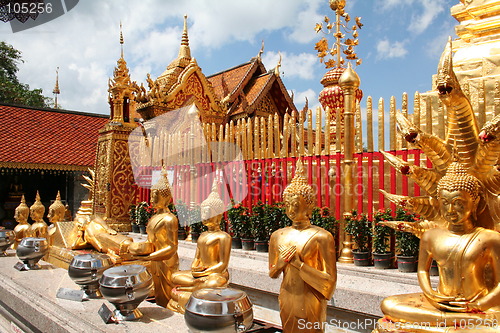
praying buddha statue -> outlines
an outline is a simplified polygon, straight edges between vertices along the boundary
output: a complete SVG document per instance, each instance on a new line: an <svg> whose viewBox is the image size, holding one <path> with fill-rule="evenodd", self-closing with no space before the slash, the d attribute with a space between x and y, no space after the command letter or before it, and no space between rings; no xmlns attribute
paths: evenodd
<svg viewBox="0 0 500 333"><path fill-rule="evenodd" d="M178 222L177 217L167 208L172 200L172 197L166 174L162 171L162 175L157 183L151 188L151 203L157 211L150 219L146 227L147 239L145 242L134 242L129 245L129 252L134 255L134 259L138 259L142 261L149 261L149 270L153 276L155 300L155 303L166 308L171 298L171 294L174 287L172 280L172 273L178 270L179 261L177 252L178 246Z"/></svg>
<svg viewBox="0 0 500 333"><path fill-rule="evenodd" d="M333 236L327 231L317 226L311 225L310 220L314 206L315 198L312 187L308 184L301 160L297 164L295 176L283 193L287 216L292 220L292 225L275 231L271 236L269 246L269 277L276 279L283 273L283 279L280 290L279 297L280 314L283 331L288 333L299 332L323 332L326 319L326 311L327 301L333 296L337 277L336 267L335 244ZM309 323L310 329L302 324Z"/></svg>
<svg viewBox="0 0 500 333"><path fill-rule="evenodd" d="M30 216L33 222L28 230L27 235L29 237L37 237L48 238L48 228L47 224L43 219L44 214L45 212L45 208L40 199L39 193L37 190L36 198L34 204L30 208Z"/></svg>
<svg viewBox="0 0 500 333"><path fill-rule="evenodd" d="M217 188L217 184L215 181L211 192L201 205L201 214L202 222L208 229L199 236L197 243L197 247L195 257L192 263L191 270L185 271L180 271L173 273L172 280L175 286L172 292L172 298L168 305L169 309L181 313L185 313L185 306L192 292L199 289L208 288L226 287L229 281L229 276L228 267L231 249L231 236L220 229L220 224L223 212L226 210L225 206L218 193Z"/></svg>
<svg viewBox="0 0 500 333"><path fill-rule="evenodd" d="M30 212L28 205L27 207L26 200L23 194L21 198L21 203L16 207L14 215L14 219L19 223L14 227L15 236L15 241L12 246L13 249L17 249L17 247L21 240L26 237L31 224L28 223L28 219Z"/></svg>

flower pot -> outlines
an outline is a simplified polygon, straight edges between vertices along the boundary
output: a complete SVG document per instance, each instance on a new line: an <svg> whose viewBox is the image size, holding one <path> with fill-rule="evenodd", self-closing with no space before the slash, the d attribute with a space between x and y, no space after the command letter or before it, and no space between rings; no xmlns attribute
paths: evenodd
<svg viewBox="0 0 500 333"><path fill-rule="evenodd" d="M146 229L146 225L140 225L139 227L141 235L142 234L147 234Z"/></svg>
<svg viewBox="0 0 500 333"><path fill-rule="evenodd" d="M363 252L353 251L354 263L355 266L370 266L371 264L371 252Z"/></svg>
<svg viewBox="0 0 500 333"><path fill-rule="evenodd" d="M259 241L261 240L256 240L255 243L255 248L257 252L268 252L269 247L269 241L267 240Z"/></svg>
<svg viewBox="0 0 500 333"><path fill-rule="evenodd" d="M242 242L240 238L232 238L232 242L231 247L234 249L242 249Z"/></svg>
<svg viewBox="0 0 500 333"><path fill-rule="evenodd" d="M186 233L185 229L181 228L179 228L178 231L178 240L185 240L187 236Z"/></svg>
<svg viewBox="0 0 500 333"><path fill-rule="evenodd" d="M397 256L398 270L401 272L415 272L417 271L418 261L418 257L416 256L403 256L399 255Z"/></svg>
<svg viewBox="0 0 500 333"><path fill-rule="evenodd" d="M134 223L132 225L132 232L135 233L139 233L140 231L139 225L138 225Z"/></svg>
<svg viewBox="0 0 500 333"><path fill-rule="evenodd" d="M197 243L198 239L200 235L199 233L195 232L191 232L191 242L193 243Z"/></svg>
<svg viewBox="0 0 500 333"><path fill-rule="evenodd" d="M393 259L393 253L373 253L373 255L374 267L378 269L387 269L392 267Z"/></svg>
<svg viewBox="0 0 500 333"><path fill-rule="evenodd" d="M437 262L433 260L431 264L431 267L429 272L430 276L438 276L439 274Z"/></svg>
<svg viewBox="0 0 500 333"><path fill-rule="evenodd" d="M242 248L245 250L254 250L255 248L254 239L249 239L243 238L241 239L242 243Z"/></svg>

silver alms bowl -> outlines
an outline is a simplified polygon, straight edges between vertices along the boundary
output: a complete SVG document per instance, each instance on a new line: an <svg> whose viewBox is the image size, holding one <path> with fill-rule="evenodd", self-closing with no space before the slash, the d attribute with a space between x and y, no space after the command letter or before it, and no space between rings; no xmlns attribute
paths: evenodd
<svg viewBox="0 0 500 333"><path fill-rule="evenodd" d="M194 291L187 303L184 316L185 321L191 332L195 333L202 332L216 332L221 333L244 332L251 328L253 324L253 314L252 303L245 292L231 288L207 288Z"/></svg>
<svg viewBox="0 0 500 333"><path fill-rule="evenodd" d="M151 275L143 265L124 265L110 268L104 271L100 281L100 291L105 298L116 307L114 314L117 320L134 320L142 317L142 313L137 309L138 305L148 297L153 287L153 281Z"/></svg>
<svg viewBox="0 0 500 333"><path fill-rule="evenodd" d="M15 233L13 230L5 229L4 230L0 230L0 256L4 255L5 257L7 248L8 248L14 243L15 239Z"/></svg>
<svg viewBox="0 0 500 333"><path fill-rule="evenodd" d="M48 249L48 243L46 238L27 237L22 239L17 248L16 253L18 257L24 264L26 269L39 269L38 261L45 255Z"/></svg>
<svg viewBox="0 0 500 333"><path fill-rule="evenodd" d="M80 286L88 298L98 298L102 296L99 290L99 281L104 271L114 265L113 263L108 255L99 253L89 253L87 254L81 254L74 257L70 263L68 270L68 274L73 281Z"/></svg>

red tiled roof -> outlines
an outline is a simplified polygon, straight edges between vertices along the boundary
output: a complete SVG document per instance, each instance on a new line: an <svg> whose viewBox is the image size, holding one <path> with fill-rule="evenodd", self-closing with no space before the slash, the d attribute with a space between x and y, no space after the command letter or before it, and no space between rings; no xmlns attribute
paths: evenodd
<svg viewBox="0 0 500 333"><path fill-rule="evenodd" d="M0 105L0 116L2 127L0 134L0 162L24 163L29 164L45 164L89 166L94 165L98 132L109 120L107 116L72 111L39 109L4 105Z"/></svg>
<svg viewBox="0 0 500 333"><path fill-rule="evenodd" d="M213 75L207 78L211 83L214 89L216 96L219 100L225 97L228 93L233 93L240 83L245 79L248 72L251 68L254 62L250 62Z"/></svg>

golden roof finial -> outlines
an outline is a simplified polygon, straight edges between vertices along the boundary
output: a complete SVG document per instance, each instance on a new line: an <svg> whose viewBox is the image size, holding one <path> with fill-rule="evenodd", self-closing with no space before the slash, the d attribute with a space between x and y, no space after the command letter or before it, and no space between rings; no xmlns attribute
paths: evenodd
<svg viewBox="0 0 500 333"><path fill-rule="evenodd" d="M54 100L54 108L56 108L57 110L58 106L57 95L61 93L60 92L58 80L58 75L59 67L57 67L56 70L56 79L55 86L53 90L53 94L55 95Z"/></svg>
<svg viewBox="0 0 500 333"><path fill-rule="evenodd" d="M332 47L330 48L328 39L325 37L322 38L316 43L315 48L318 53L318 58L320 58L320 62L325 64L326 68L342 67L344 60L342 52L347 60L356 60L356 65L361 65L361 59L359 59L354 51L354 47L359 43L358 38L358 31L363 25L360 20L360 16L355 18L355 24L350 29L347 25L351 19L350 18L349 14L344 11L345 4L345 0L329 0L330 7L335 13L335 20L333 23L328 16L324 16L325 30L322 23L317 23L314 30L318 33L322 30L327 36L331 34L334 36L335 40ZM343 32L352 35L352 39L348 38L344 40L345 36ZM327 60L325 58L329 56L333 57Z"/></svg>
<svg viewBox="0 0 500 333"><path fill-rule="evenodd" d="M261 49L260 49L258 54L257 57L259 59L261 59L261 57L264 51L264 40L262 40Z"/></svg>
<svg viewBox="0 0 500 333"><path fill-rule="evenodd" d="M124 42L123 34L122 29L122 23L120 20L120 37L121 53L121 58L125 57L124 56L123 46Z"/></svg>
<svg viewBox="0 0 500 333"><path fill-rule="evenodd" d="M276 76L280 76L280 70L281 66L282 58L281 52L277 53L279 54L279 59L274 71L274 72Z"/></svg>
<svg viewBox="0 0 500 333"><path fill-rule="evenodd" d="M183 58L190 59L191 57L188 34L187 21L188 16L185 13L184 18L184 24L182 37L181 42L181 46L179 52L178 58L180 59Z"/></svg>

